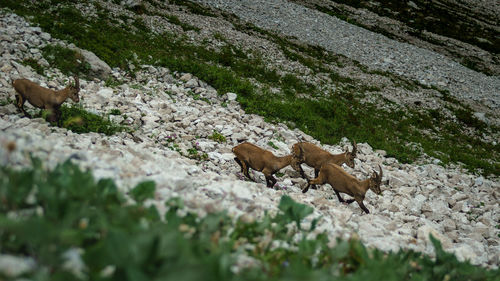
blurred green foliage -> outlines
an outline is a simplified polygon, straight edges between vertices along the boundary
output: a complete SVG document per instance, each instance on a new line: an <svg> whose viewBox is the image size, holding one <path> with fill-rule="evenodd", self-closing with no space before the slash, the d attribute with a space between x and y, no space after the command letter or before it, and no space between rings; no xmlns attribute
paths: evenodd
<svg viewBox="0 0 500 281"><path fill-rule="evenodd" d="M366 249L358 240L343 241L338 239L334 247L329 247L329 238L323 232L310 239L305 237L315 229L317 219L307 220L313 208L294 201L286 195L282 197L275 215L266 214L257 220L234 219L223 213L209 213L202 218L186 209L180 198L172 198L166 202L167 212L162 216L154 206L145 207L141 202L154 196L155 183L150 181L138 184L130 193L137 203L129 203L111 179L95 180L90 171L83 171L69 160L50 170L45 169L40 160L32 158L33 167L25 169L15 169L4 166L0 168L0 254L34 258L35 265L20 276L11 277L0 274L2 280L25 278L32 280L226 280L422 280L499 280L500 270L489 270L463 262L458 262L454 255L444 252L437 240L432 239L436 252L435 260L412 251L384 252ZM239 257L247 257L251 262L244 266L238 263ZM68 252L79 253L69 260Z"/></svg>

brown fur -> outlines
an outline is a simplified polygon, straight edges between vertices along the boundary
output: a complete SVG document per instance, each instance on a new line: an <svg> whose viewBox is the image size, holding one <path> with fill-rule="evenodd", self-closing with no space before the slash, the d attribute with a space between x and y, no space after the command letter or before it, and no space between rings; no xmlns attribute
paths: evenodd
<svg viewBox="0 0 500 281"><path fill-rule="evenodd" d="M253 181L248 172L249 168L262 172L265 175L267 187L273 187L277 180L273 176L274 173L291 164L293 157L291 154L283 157L276 157L273 153L248 142L244 142L234 147L232 150L236 157L233 159L240 165L242 173L248 178Z"/></svg>
<svg viewBox="0 0 500 281"><path fill-rule="evenodd" d="M61 104L65 102L67 98L71 98L75 102L79 102L79 98L78 94L80 90L78 77L75 77L75 86L70 85L61 90L53 90L42 87L35 83L27 79L18 79L13 81L12 84L16 92L16 104L19 110L27 116L32 117L24 110L24 104L26 100L35 107L52 111L51 115L49 118L50 121L56 121L59 117L60 113L59 109Z"/></svg>
<svg viewBox="0 0 500 281"><path fill-rule="evenodd" d="M301 192L306 193L311 185L314 184L322 184L327 183L331 185L335 192L340 202L345 202L349 204L356 201L363 211L369 214L369 210L364 206L363 202L366 193L369 189L378 194L382 193L380 187L383 175L382 169L379 164L380 175L375 172L371 178L361 181L346 172L338 165L329 162L321 167L318 177L309 181L308 186ZM340 195L340 193L345 193L355 198L345 201Z"/></svg>
<svg viewBox="0 0 500 281"><path fill-rule="evenodd" d="M345 163L350 167L355 168L354 159L356 157L357 147L355 140L353 143L353 149L350 153L347 149L344 153L334 155L309 142L300 142L293 145L292 150L295 160L292 166L296 171L300 172L301 176L307 180L308 179L300 165L304 163L314 168L315 172L315 177L318 177L319 172L322 166L326 163L332 163L336 164L340 166Z"/></svg>

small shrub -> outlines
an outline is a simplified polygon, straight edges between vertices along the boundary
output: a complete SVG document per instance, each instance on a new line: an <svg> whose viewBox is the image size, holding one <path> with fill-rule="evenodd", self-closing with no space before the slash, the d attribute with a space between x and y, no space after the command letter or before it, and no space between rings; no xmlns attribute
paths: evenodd
<svg viewBox="0 0 500 281"><path fill-rule="evenodd" d="M60 120L56 123L52 123L52 125L58 126L72 131L76 133L86 133L90 132L103 133L107 135L113 135L114 133L126 130L126 128L122 126L117 125L106 119L98 115L89 112L84 109L80 106L76 105L69 107L63 104L60 109L61 109L61 115ZM38 114L38 117L47 117L47 113L42 113L46 111L42 111L42 112Z"/></svg>
<svg viewBox="0 0 500 281"><path fill-rule="evenodd" d="M120 110L118 109L111 109L109 114L112 115L120 115L122 114Z"/></svg>
<svg viewBox="0 0 500 281"><path fill-rule="evenodd" d="M118 80L112 77L108 77L105 81L105 85L106 87L110 87L113 88L118 86L122 84L123 83Z"/></svg>
<svg viewBox="0 0 500 281"><path fill-rule="evenodd" d="M204 152L199 151L199 147L197 142L194 146L194 147L187 149L188 155L186 156L192 159L200 161L204 161L208 159L208 154Z"/></svg>
<svg viewBox="0 0 500 281"><path fill-rule="evenodd" d="M470 109L457 109L456 111L455 109L455 114L458 120L462 122L466 125L470 127L473 127L480 130L486 128L486 124L482 121L475 117Z"/></svg>
<svg viewBox="0 0 500 281"><path fill-rule="evenodd" d="M12 103L13 105L14 101L15 100L13 100L9 97L5 98L7 99L0 100L0 106L4 106Z"/></svg>
<svg viewBox="0 0 500 281"><path fill-rule="evenodd" d="M208 136L208 138L213 140L219 143L225 143L226 141L226 137L220 133L214 130L212 134L213 135Z"/></svg>

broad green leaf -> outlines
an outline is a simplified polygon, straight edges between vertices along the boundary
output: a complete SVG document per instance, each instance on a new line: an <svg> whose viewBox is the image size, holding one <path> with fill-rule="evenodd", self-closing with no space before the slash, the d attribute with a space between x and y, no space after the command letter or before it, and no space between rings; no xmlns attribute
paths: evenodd
<svg viewBox="0 0 500 281"><path fill-rule="evenodd" d="M143 202L144 200L154 198L155 189L156 187L155 182L151 181L146 181L141 183L140 183L134 188L130 191L130 195L138 202Z"/></svg>

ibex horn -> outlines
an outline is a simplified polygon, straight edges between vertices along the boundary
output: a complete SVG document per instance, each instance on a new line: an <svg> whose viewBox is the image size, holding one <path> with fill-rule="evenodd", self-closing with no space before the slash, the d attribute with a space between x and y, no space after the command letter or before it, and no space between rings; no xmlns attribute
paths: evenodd
<svg viewBox="0 0 500 281"><path fill-rule="evenodd" d="M379 178L379 182L381 182L383 177L383 171L380 165L378 165L379 167L380 173Z"/></svg>

